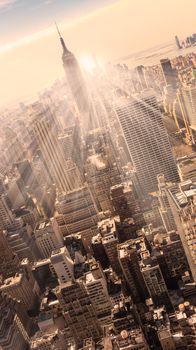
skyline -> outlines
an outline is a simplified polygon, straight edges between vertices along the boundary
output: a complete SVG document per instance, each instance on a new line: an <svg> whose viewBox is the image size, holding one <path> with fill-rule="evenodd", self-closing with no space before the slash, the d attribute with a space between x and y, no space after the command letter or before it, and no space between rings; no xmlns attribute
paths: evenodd
<svg viewBox="0 0 196 350"><path fill-rule="evenodd" d="M196 251L195 247L196 187L196 62L195 0L106 0L0 0L0 97L0 305L0 350L156 350L194 350L196 342Z"/></svg>
<svg viewBox="0 0 196 350"><path fill-rule="evenodd" d="M32 10L32 1L28 1L25 6L23 0L0 0L0 13L2 38L0 42L0 68L1 84L0 88L1 100L1 106L32 97L64 74L61 61L61 52L55 27L54 20L58 22L68 48L75 54L78 59L92 54L105 62L118 60L120 58L167 41L172 41L175 35L184 36L194 32L194 10L196 6L193 0L186 1L186 8L184 0L178 1L178 8L175 0L171 5L168 0L157 5L151 0L147 3L143 0L99 1L82 1L83 5L78 1L55 1L55 6L53 1L39 1L39 8L37 0L33 2L34 6ZM189 21L182 30L180 24L189 14ZM167 31L165 31L165 19L167 15ZM40 11L40 7L44 8L44 13ZM29 13L34 14L30 20ZM25 10L28 15L25 20ZM130 22L130 14L132 14L132 19ZM19 17L23 15L24 21ZM10 23L14 24L9 29ZM22 12L18 18L18 12Z"/></svg>

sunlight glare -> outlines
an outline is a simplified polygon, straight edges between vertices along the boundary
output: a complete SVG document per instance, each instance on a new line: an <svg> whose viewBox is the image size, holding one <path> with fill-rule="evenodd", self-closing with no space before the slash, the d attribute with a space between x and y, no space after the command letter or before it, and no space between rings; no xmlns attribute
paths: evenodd
<svg viewBox="0 0 196 350"><path fill-rule="evenodd" d="M83 55L80 59L80 63L82 68L86 71L90 73L92 73L96 66L95 60L93 59L91 55Z"/></svg>

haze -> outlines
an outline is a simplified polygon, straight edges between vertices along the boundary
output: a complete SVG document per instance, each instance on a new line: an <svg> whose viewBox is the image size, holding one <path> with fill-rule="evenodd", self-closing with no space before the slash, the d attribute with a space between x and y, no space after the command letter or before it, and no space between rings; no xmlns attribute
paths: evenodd
<svg viewBox="0 0 196 350"><path fill-rule="evenodd" d="M91 54L106 61L112 61L140 50L146 49L158 44L173 40L174 35L185 36L196 31L195 26L196 0L130 0L112 1L106 0L90 1L86 0L78 1L54 1L50 0L46 1L28 1L24 10L24 0L0 0L1 39L0 44L0 93L1 99L0 104L4 105L30 97L64 74L61 59L61 49L55 28L53 24L54 19L58 22L68 48L78 57ZM31 8L31 4L38 5Z"/></svg>

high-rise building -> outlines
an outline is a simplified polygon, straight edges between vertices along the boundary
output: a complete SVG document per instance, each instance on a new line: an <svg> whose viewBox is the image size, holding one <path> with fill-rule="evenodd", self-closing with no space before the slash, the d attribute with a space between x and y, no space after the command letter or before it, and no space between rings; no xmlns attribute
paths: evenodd
<svg viewBox="0 0 196 350"><path fill-rule="evenodd" d="M146 89L147 87L147 82L146 80L144 66L142 65L139 66L138 67L137 65L136 70L138 77L140 85L140 90Z"/></svg>
<svg viewBox="0 0 196 350"><path fill-rule="evenodd" d="M191 140L191 141L194 145L196 142L196 135L195 131L196 119L196 85L192 83L192 85L185 86L181 87L181 88L178 93L178 99L181 111L186 129L187 137L187 141Z"/></svg>
<svg viewBox="0 0 196 350"><path fill-rule="evenodd" d="M177 83L177 74L176 70L172 67L171 61L167 58L165 59L161 59L160 62L164 78L166 85L170 85L174 88L176 87Z"/></svg>
<svg viewBox="0 0 196 350"><path fill-rule="evenodd" d="M0 291L0 311L1 309L0 316L0 349L5 350L24 350L29 349L29 338L26 329L25 330L27 320L23 317L22 313L19 309L20 307L19 303L15 300L4 294Z"/></svg>
<svg viewBox="0 0 196 350"><path fill-rule="evenodd" d="M86 179L90 189L91 189L94 198L100 211L105 211L109 210L112 212L113 210L110 195L110 187L121 183L120 173L116 163L111 164L107 161L109 157L102 154L94 154L88 158L85 167L86 175Z"/></svg>
<svg viewBox="0 0 196 350"><path fill-rule="evenodd" d="M179 40L178 36L176 34L175 38L175 42L178 49L181 49L182 47Z"/></svg>
<svg viewBox="0 0 196 350"><path fill-rule="evenodd" d="M63 247L63 239L59 231L60 230L54 230L50 221L45 221L43 222L38 224L35 230L35 237L36 243L42 257L43 258L49 258L51 255L52 251L60 248Z"/></svg>
<svg viewBox="0 0 196 350"><path fill-rule="evenodd" d="M31 350L64 350L66 347L66 342L64 338L63 333L58 331L52 332L45 332L47 333L41 332L37 332L35 335L31 340Z"/></svg>
<svg viewBox="0 0 196 350"><path fill-rule="evenodd" d="M6 232L6 238L8 243L12 250L16 253L20 260L27 258L31 261L34 261L39 258L39 254L35 241L33 234L33 231L31 226L27 224L25 226L21 219L16 219Z"/></svg>
<svg viewBox="0 0 196 350"><path fill-rule="evenodd" d="M24 156L24 151L23 146L20 141L16 134L11 128L7 128L6 131L6 144L7 148L5 150L6 157L8 158L9 163L13 165L15 163L22 160Z"/></svg>
<svg viewBox="0 0 196 350"><path fill-rule="evenodd" d="M33 309L36 304L38 300L38 296L39 288L34 278L30 279L29 274L22 272L23 273L18 273L13 277L11 277L5 280L3 285L0 287L0 291L1 291L7 294L13 298L20 301L26 311L29 310Z"/></svg>
<svg viewBox="0 0 196 350"><path fill-rule="evenodd" d="M149 297L149 293L140 268L137 252L134 248L132 248L128 240L126 243L119 245L118 250L118 257L123 273L126 282L130 291L130 293L135 303L143 301Z"/></svg>
<svg viewBox="0 0 196 350"><path fill-rule="evenodd" d="M173 230L176 230L176 226L175 222L169 203L166 191L167 191L166 186L167 188L164 175L161 175L161 174L157 177L158 179L158 186L159 190L158 194L159 204L159 209L160 215L162 219L164 226L167 232L169 232Z"/></svg>
<svg viewBox="0 0 196 350"><path fill-rule="evenodd" d="M168 311L172 311L172 307L167 288L166 284L163 277L159 266L156 260L150 259L148 259L147 264L143 266L142 271L143 276L150 295L156 307L165 305Z"/></svg>
<svg viewBox="0 0 196 350"><path fill-rule="evenodd" d="M176 225L186 256L192 275L194 282L196 282L196 261L195 238L195 215L196 211L195 200L195 195L194 182L189 180L179 184L179 186L174 185L170 186L168 184L167 194L170 206Z"/></svg>
<svg viewBox="0 0 196 350"><path fill-rule="evenodd" d="M135 192L133 186L133 185L130 181L129 183L122 183L118 185L112 186L110 189L111 199L115 212L115 214L119 216L122 221L129 218L133 218L137 228L140 228L145 225L144 219L141 210L138 199L137 200Z"/></svg>
<svg viewBox="0 0 196 350"><path fill-rule="evenodd" d="M109 267L109 262L108 257L106 254L102 240L102 238L100 234L95 235L97 236L92 237L92 243L91 243L93 255L96 261L100 263L103 269L105 269Z"/></svg>
<svg viewBox="0 0 196 350"><path fill-rule="evenodd" d="M34 119L33 124L34 131L42 153L42 155L49 172L51 172L52 177L57 186L61 191L66 192L70 191L80 186L81 182L79 174L75 166L75 172L72 171L72 176L68 176L71 174L68 174L69 170L64 158L62 149L53 127L52 126L47 116L42 113L36 115Z"/></svg>
<svg viewBox="0 0 196 350"><path fill-rule="evenodd" d="M117 273L121 273L121 269L120 266L118 259L118 253L117 246L119 242L118 240L117 231L115 220L112 217L111 219L107 219L102 221L98 223L98 228L100 233L102 237L102 243L104 247L107 256L110 264L113 270Z"/></svg>
<svg viewBox="0 0 196 350"><path fill-rule="evenodd" d="M157 174L165 174L167 181L177 182L179 178L176 165L173 156L169 140L155 96L149 91L133 97L119 100L115 107L119 120L123 130L125 139L134 165L141 188L144 194L156 190L157 186Z"/></svg>
<svg viewBox="0 0 196 350"><path fill-rule="evenodd" d="M81 70L79 66L78 62L73 53L68 50L62 37L57 27L58 32L63 50L62 61L63 59L63 65L66 75L69 86L79 111L82 117L82 119L83 129L86 131L92 128L92 122L91 117L92 117L90 109L89 98L88 93Z"/></svg>
<svg viewBox="0 0 196 350"><path fill-rule="evenodd" d="M71 280L74 278L74 264L72 260L66 247L62 247L64 248L61 248L52 252L51 259L51 265L50 267L52 271L56 274L58 279L61 284Z"/></svg>
<svg viewBox="0 0 196 350"><path fill-rule="evenodd" d="M104 325L111 323L111 303L107 288L106 278L105 277L102 269L99 264L95 263L97 262L93 262L91 263L90 264L90 271L87 272L84 277L83 282L84 284L91 301L95 309L98 318L101 324Z"/></svg>
<svg viewBox="0 0 196 350"><path fill-rule="evenodd" d="M8 206L8 205L5 194L0 197L0 226L2 229L6 229L8 227L12 224L14 220L14 216L12 212Z"/></svg>
<svg viewBox="0 0 196 350"><path fill-rule="evenodd" d="M22 179L19 177L15 177L17 178L14 178L9 181L8 182L8 188L7 192L8 198L10 202L11 209L17 209L25 205L27 201L27 194L25 190L25 186Z"/></svg>
<svg viewBox="0 0 196 350"><path fill-rule="evenodd" d="M4 278L2 279L10 277L16 273L19 265L19 260L16 254L14 254L14 253L9 246L6 238L4 234L4 232L0 231L0 276L1 276Z"/></svg>
<svg viewBox="0 0 196 350"><path fill-rule="evenodd" d="M167 269L168 273L165 279L165 275L163 279L167 280L167 278L171 278L175 280L176 282L180 280L185 273L190 270L188 263L182 243L178 234L174 232L171 232L167 240L166 239L163 245L162 243L161 250L162 251L167 267Z"/></svg>
<svg viewBox="0 0 196 350"><path fill-rule="evenodd" d="M76 190L64 195L64 194L60 195L56 203L56 209L59 215L55 215L54 221L56 221L58 227L62 235L65 236L80 233L83 244L86 250L89 250L89 246L91 245L91 238L98 232L97 228L98 216L98 211L91 193L88 187L86 185Z"/></svg>
<svg viewBox="0 0 196 350"><path fill-rule="evenodd" d="M62 308L63 308L63 312L65 321L65 334L68 340L71 336L79 346L80 346L84 339L92 337L94 339L98 339L102 333L99 321L98 321L96 313L89 296L86 291L84 284L80 281L74 281L72 280L60 285L56 290L56 294Z"/></svg>
<svg viewBox="0 0 196 350"><path fill-rule="evenodd" d="M20 175L22 180L23 180L24 186L28 186L28 189L31 191L37 187L39 186L39 184L36 178L34 171L30 162L26 159L22 161L21 161L16 164L17 169Z"/></svg>

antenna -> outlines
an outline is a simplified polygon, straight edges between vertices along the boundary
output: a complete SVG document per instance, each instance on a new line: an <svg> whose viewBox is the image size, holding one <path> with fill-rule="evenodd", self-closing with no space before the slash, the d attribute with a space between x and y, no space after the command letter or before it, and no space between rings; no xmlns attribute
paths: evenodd
<svg viewBox="0 0 196 350"><path fill-rule="evenodd" d="M56 25L57 32L59 36L62 47L63 48L63 52L64 54L69 52L66 46L63 38L58 27L57 23L55 21L55 27Z"/></svg>
<svg viewBox="0 0 196 350"><path fill-rule="evenodd" d="M55 20L55 24L57 31L57 32L60 38L62 38L60 31L56 22Z"/></svg>

